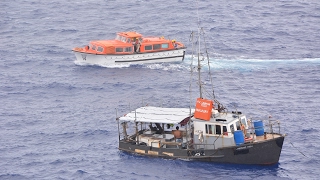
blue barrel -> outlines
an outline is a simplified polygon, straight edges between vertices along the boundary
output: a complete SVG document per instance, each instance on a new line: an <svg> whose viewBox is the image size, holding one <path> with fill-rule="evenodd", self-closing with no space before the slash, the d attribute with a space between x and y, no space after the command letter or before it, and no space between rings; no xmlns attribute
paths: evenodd
<svg viewBox="0 0 320 180"><path fill-rule="evenodd" d="M234 131L234 138L236 145L240 145L244 143L244 138L243 131L241 130L236 130L238 131Z"/></svg>
<svg viewBox="0 0 320 180"><path fill-rule="evenodd" d="M260 136L264 135L264 133L263 122L260 120L256 120L252 122L254 122L254 125L256 136Z"/></svg>

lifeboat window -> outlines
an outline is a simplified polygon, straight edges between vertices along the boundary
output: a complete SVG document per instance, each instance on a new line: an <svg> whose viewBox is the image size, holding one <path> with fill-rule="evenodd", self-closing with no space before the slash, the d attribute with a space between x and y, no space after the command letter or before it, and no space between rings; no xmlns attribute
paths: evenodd
<svg viewBox="0 0 320 180"><path fill-rule="evenodd" d="M221 126L219 125L214 126L216 127L216 132L215 133L220 135L221 133Z"/></svg>
<svg viewBox="0 0 320 180"><path fill-rule="evenodd" d="M127 43L131 43L131 39L129 37L127 40Z"/></svg>
<svg viewBox="0 0 320 180"><path fill-rule="evenodd" d="M147 45L149 46L145 46L145 50L152 50L152 45Z"/></svg>
<svg viewBox="0 0 320 180"><path fill-rule="evenodd" d="M98 52L103 52L103 48L99 46L97 49Z"/></svg>
<svg viewBox="0 0 320 180"><path fill-rule="evenodd" d="M214 130L214 126L212 125L206 124L206 134L213 134Z"/></svg>
<svg viewBox="0 0 320 180"><path fill-rule="evenodd" d="M125 52L132 52L132 47L126 47L125 50Z"/></svg>
<svg viewBox="0 0 320 180"><path fill-rule="evenodd" d="M96 50L96 46L94 44L92 47L92 50Z"/></svg>
<svg viewBox="0 0 320 180"><path fill-rule="evenodd" d="M162 43L161 48L168 48L170 46L167 44L163 44Z"/></svg>
<svg viewBox="0 0 320 180"><path fill-rule="evenodd" d="M126 42L126 38L122 36L121 35L121 40L122 42Z"/></svg>
<svg viewBox="0 0 320 180"><path fill-rule="evenodd" d="M153 50L156 50L161 48L161 45L159 44L154 44L153 46Z"/></svg>
<svg viewBox="0 0 320 180"><path fill-rule="evenodd" d="M116 52L123 52L123 48L116 48Z"/></svg>

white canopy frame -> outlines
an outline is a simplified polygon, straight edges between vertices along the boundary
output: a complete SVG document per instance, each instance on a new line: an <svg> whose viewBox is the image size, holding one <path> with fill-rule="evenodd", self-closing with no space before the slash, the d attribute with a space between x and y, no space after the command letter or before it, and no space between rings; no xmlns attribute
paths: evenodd
<svg viewBox="0 0 320 180"><path fill-rule="evenodd" d="M194 109L191 109L191 115L190 113L190 109L188 108L165 108L161 107L145 106L146 107L141 107L119 118L120 121L133 122L157 123L175 124L179 124L182 120L191 116L194 114Z"/></svg>

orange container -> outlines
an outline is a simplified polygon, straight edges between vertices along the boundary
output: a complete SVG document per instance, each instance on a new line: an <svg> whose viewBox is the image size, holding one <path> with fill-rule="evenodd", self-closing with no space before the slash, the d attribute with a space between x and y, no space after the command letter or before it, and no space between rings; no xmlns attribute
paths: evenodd
<svg viewBox="0 0 320 180"><path fill-rule="evenodd" d="M195 118L203 120L208 120L206 121L210 120L213 106L213 102L214 101L205 99L199 98L198 97L196 104L196 106L194 116Z"/></svg>

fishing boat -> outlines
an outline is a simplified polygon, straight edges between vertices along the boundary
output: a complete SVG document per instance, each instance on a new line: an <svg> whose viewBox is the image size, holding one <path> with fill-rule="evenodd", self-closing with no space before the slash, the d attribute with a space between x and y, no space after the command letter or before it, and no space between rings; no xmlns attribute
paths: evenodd
<svg viewBox="0 0 320 180"><path fill-rule="evenodd" d="M73 48L77 61L87 63L89 64L104 65L120 63L128 63L132 64L139 63L151 63L174 62L180 62L184 59L186 47L182 43L177 41L174 39L167 39L163 37L144 37L139 33L131 31L132 32L121 32L117 33L115 39L111 40L100 40L92 41L87 45L83 47L79 47Z"/></svg>
<svg viewBox="0 0 320 180"><path fill-rule="evenodd" d="M116 119L118 123L119 150L126 152L149 156L165 158L212 162L219 163L245 164L258 165L270 165L278 163L286 134L281 134L280 121L269 116L260 115L255 118L249 118L244 114L238 110L230 111L221 103L215 97L213 88L211 98L203 97L203 92L207 83L202 82L201 79L200 40L200 28L198 28L198 37L197 43L198 47L197 60L197 65L191 66L191 74L193 69L198 69L197 82L199 89L199 94L193 107L175 108L148 106L139 107L120 117L116 114ZM209 62L209 55L207 59Z"/></svg>
<svg viewBox="0 0 320 180"><path fill-rule="evenodd" d="M244 114L236 110L230 112L216 99L205 99L201 92L194 108L171 108L148 106L140 107L120 117L117 116L119 137L119 149L123 151L143 155L166 158L216 162L221 163L247 164L270 165L278 163L283 145L284 139L286 135L280 132L280 121L272 118L271 116L265 119L250 119ZM202 91L202 83L199 81L200 92ZM175 137L178 130L181 137ZM201 68L198 62L198 66L199 74Z"/></svg>

